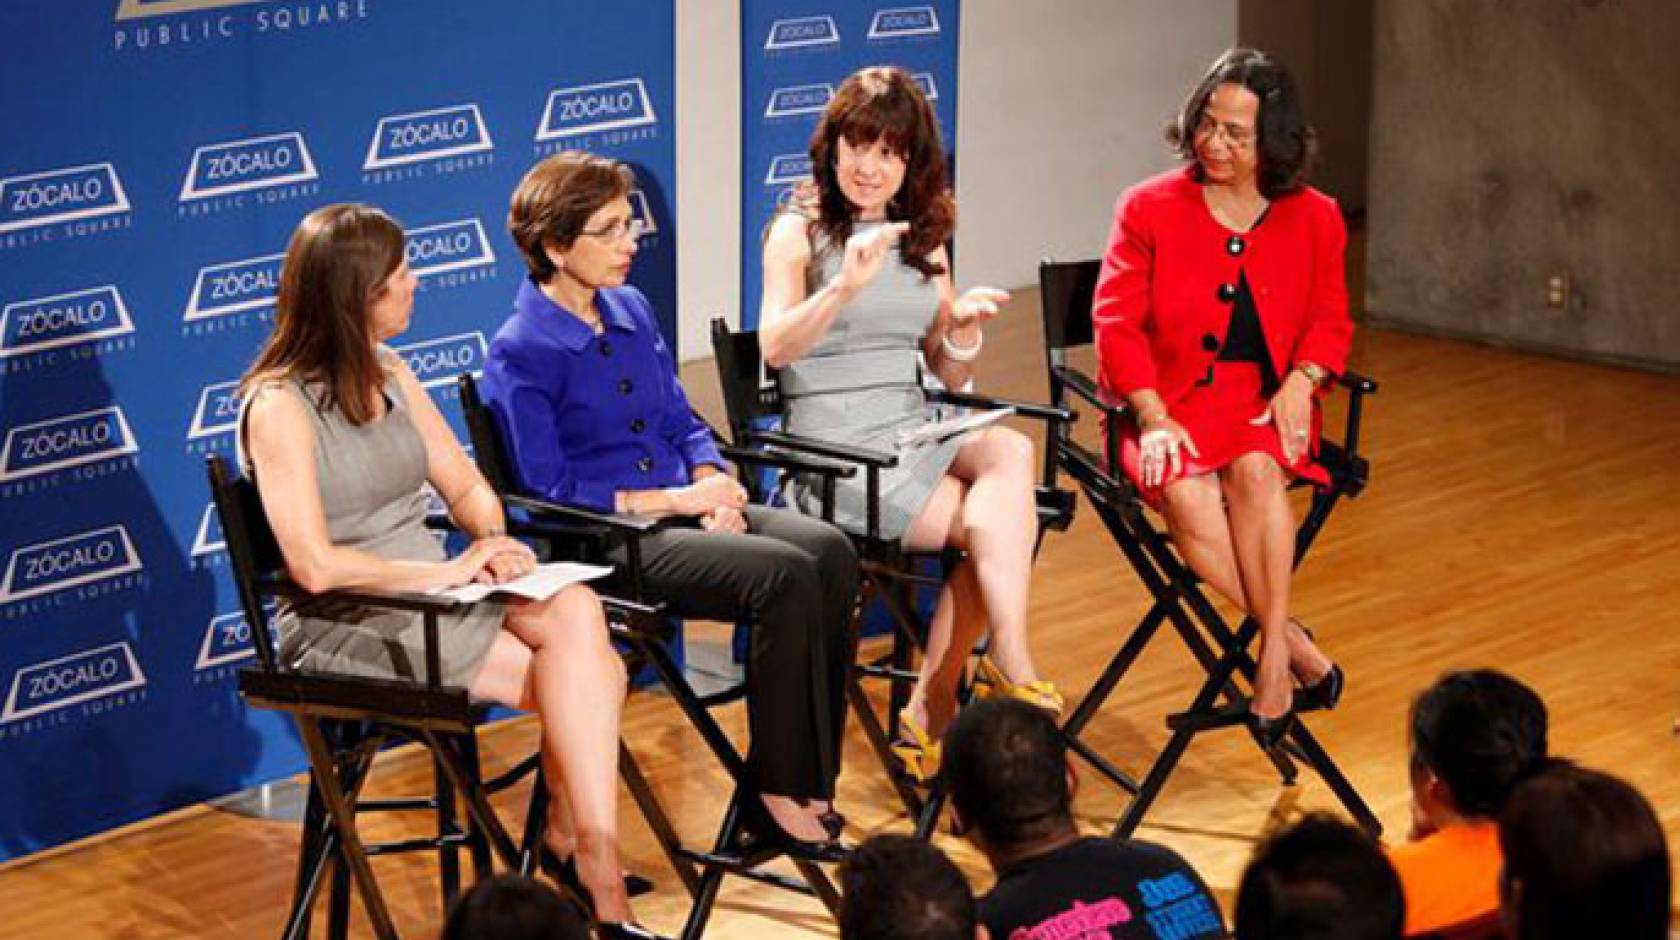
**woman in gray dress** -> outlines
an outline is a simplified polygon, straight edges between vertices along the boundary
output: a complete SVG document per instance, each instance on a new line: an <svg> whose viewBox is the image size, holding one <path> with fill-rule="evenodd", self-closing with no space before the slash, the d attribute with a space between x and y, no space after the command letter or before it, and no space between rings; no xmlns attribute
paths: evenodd
<svg viewBox="0 0 1680 940"><path fill-rule="evenodd" d="M275 328L241 386L245 405L239 433L243 464L254 480L291 577L311 592L342 588L424 590L474 582L497 583L529 573L536 562L528 547L504 535L501 503L459 445L438 410L403 360L382 344L407 329L417 280L405 262L403 232L385 213L365 206L333 205L311 212L294 232L283 264ZM467 687L475 697L539 713L547 785L553 789L548 844L561 858L572 854L607 936L650 936L632 925L618 858L616 783L619 718L626 685L624 665L610 643L599 598L580 584L540 602L478 605L439 624L444 683ZM423 650L418 614L290 608L278 618L283 656L305 668L377 676L421 678ZM464 553L449 559L424 527L428 481L445 502L454 521L474 539Z"/></svg>
<svg viewBox="0 0 1680 940"><path fill-rule="evenodd" d="M992 631L990 659L979 666L990 689L1059 713L1064 701L1054 686L1037 675L1026 640L1028 587L1036 530L1033 446L1028 438L999 424L944 442L902 446L902 434L937 418L921 387L918 353L946 388L966 386L983 343L982 327L1009 295L986 287L955 293L946 246L956 218L935 116L913 78L900 68L872 67L853 74L840 86L813 135L810 149L815 185L774 220L766 237L759 337L765 363L779 370L790 432L899 454L898 466L882 473L880 532L913 550L962 549L967 556L946 581L932 621L925 660L902 723L907 737L894 747L911 774L927 778L939 764L939 739L956 710L956 692L971 647L983 628ZM835 519L846 529L864 529L862 478L841 485ZM812 508L811 494L799 492L800 505Z"/></svg>

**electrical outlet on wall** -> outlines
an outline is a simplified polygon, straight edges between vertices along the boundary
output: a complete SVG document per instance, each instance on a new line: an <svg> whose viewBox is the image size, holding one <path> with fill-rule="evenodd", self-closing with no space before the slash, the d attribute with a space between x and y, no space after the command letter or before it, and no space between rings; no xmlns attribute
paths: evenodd
<svg viewBox="0 0 1680 940"><path fill-rule="evenodd" d="M1568 310L1571 291L1571 278L1567 272L1557 272L1548 277L1546 287L1546 301L1549 308L1560 310Z"/></svg>

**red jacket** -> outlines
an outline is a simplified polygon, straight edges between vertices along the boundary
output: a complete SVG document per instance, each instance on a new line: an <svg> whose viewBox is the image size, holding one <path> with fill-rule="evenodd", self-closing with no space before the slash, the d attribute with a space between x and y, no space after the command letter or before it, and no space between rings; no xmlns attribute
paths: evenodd
<svg viewBox="0 0 1680 940"><path fill-rule="evenodd" d="M1127 190L1120 198L1091 312L1103 386L1122 395L1153 387L1171 409L1210 368L1224 342L1233 305L1220 295L1222 284L1235 291L1239 269L1246 272L1275 372L1281 379L1299 360L1311 361L1336 374L1344 369L1351 339L1344 271L1345 227L1335 200L1308 186L1274 201L1260 226L1239 237L1219 223L1205 206L1200 187L1185 168L1158 175Z"/></svg>

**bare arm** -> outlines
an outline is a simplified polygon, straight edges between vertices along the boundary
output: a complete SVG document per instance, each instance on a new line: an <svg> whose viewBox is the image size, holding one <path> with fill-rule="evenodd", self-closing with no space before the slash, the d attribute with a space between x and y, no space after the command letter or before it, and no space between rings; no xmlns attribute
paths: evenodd
<svg viewBox="0 0 1680 940"><path fill-rule="evenodd" d="M812 295L807 295L806 278L812 255L808 233L809 221L803 216L790 212L779 215L773 222L763 250L762 294L759 327L759 343L765 363L773 368L780 368L803 357L828 331L839 312L852 298L852 293L836 278Z"/></svg>
<svg viewBox="0 0 1680 940"><path fill-rule="evenodd" d="M427 478L446 504L452 521L466 533L476 539L504 534L504 511L501 502L482 474L460 445L435 404L404 361L392 355L383 361L394 374L412 419L423 441L427 459Z"/></svg>
<svg viewBox="0 0 1680 940"><path fill-rule="evenodd" d="M961 389L972 379L974 372L974 357L962 358L950 354L945 341L959 350L970 350L977 355L983 343L983 325L997 315L1000 304L1008 301L1009 293L994 288L976 287L959 296L955 292L948 252L941 246L929 259L945 267L945 273L935 277L939 293L939 310L922 343L923 358L947 389Z"/></svg>
<svg viewBox="0 0 1680 940"><path fill-rule="evenodd" d="M854 234L845 246L841 269L824 287L808 295L806 291L806 274L812 259L807 219L794 213L784 213L774 221L764 249L763 280L759 330L760 349L766 364L778 369L805 356L826 334L843 308L878 274L887 257L909 226L904 222L883 225L867 233Z"/></svg>
<svg viewBox="0 0 1680 940"><path fill-rule="evenodd" d="M464 583L475 574L481 563L471 563L468 554L447 562L393 561L356 549L334 545L330 539L319 493L316 466L316 437L303 401L293 389L270 383L254 391L247 418L247 445L265 514L271 523L290 576L308 591L319 592L342 588L421 590Z"/></svg>

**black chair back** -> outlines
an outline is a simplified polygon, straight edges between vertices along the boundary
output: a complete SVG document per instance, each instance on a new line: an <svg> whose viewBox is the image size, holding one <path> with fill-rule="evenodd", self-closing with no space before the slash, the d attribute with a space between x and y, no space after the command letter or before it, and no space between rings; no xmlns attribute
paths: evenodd
<svg viewBox="0 0 1680 940"><path fill-rule="evenodd" d="M1047 355L1052 357L1053 364L1062 364L1056 357L1067 349L1090 345L1094 339L1091 315L1094 293L1101 266L1098 260L1059 262L1045 259L1039 265L1039 279L1042 296L1041 305Z"/></svg>
<svg viewBox="0 0 1680 940"><path fill-rule="evenodd" d="M269 674L280 671L272 633L258 584L278 578L284 567L283 556L267 519L254 481L239 474L224 455L210 455L206 460L210 489L223 530L226 547L233 567L242 609L252 632L252 640L261 668Z"/></svg>
<svg viewBox="0 0 1680 940"><path fill-rule="evenodd" d="M747 440L758 423L767 419L779 419L782 411L781 395L773 373L763 368L756 331L732 331L724 318L718 317L711 320L711 339L732 438L737 443Z"/></svg>
<svg viewBox="0 0 1680 940"><path fill-rule="evenodd" d="M460 403L477 465L491 487L496 493L510 493L519 491L512 470L512 463L507 453L500 423L493 409L483 402L472 373L463 373L458 380Z"/></svg>

